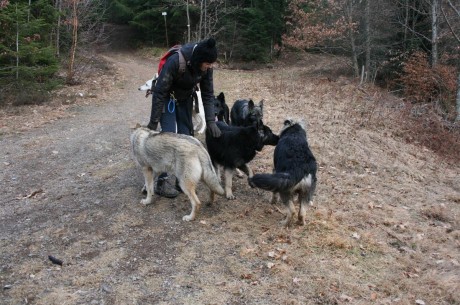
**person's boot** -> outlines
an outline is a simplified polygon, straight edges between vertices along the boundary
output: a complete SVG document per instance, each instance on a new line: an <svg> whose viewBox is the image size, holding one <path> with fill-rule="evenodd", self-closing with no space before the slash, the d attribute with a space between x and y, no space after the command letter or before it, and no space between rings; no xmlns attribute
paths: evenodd
<svg viewBox="0 0 460 305"><path fill-rule="evenodd" d="M175 185L171 184L171 183L168 178L170 177L166 176L164 177L160 177L158 178L154 188L154 191L157 195L168 198L174 198L178 196L179 192L176 190Z"/></svg>

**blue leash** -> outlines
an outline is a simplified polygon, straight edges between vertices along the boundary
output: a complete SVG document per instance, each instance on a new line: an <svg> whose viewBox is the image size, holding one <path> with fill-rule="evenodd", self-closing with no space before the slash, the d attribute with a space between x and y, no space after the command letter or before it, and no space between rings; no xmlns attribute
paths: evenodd
<svg viewBox="0 0 460 305"><path fill-rule="evenodd" d="M174 113L175 109L175 101L174 99L170 99L170 100L167 107L168 108L168 112L170 113Z"/></svg>

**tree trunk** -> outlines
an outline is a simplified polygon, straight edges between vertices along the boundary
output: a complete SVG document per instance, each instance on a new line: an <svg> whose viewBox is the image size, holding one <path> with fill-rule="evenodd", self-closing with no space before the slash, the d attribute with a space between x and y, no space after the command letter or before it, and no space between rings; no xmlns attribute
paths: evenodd
<svg viewBox="0 0 460 305"><path fill-rule="evenodd" d="M199 27L199 31L197 37L198 35L197 39L198 41L201 40L202 34L203 18L203 3L204 1L202 0L200 6L200 14Z"/></svg>
<svg viewBox="0 0 460 305"><path fill-rule="evenodd" d="M358 61L358 57L356 49L355 39L353 31L350 28L350 38L352 53L352 59L353 69L355 77L359 77L360 74L359 69Z"/></svg>
<svg viewBox="0 0 460 305"><path fill-rule="evenodd" d="M191 33L190 22L189 5L189 1L187 0L186 6L187 20L187 26L188 36L187 36L188 38L187 42L190 42L191 40Z"/></svg>
<svg viewBox="0 0 460 305"><path fill-rule="evenodd" d="M206 38L208 33L207 20L207 5L206 0L204 0L204 22L203 20L204 28L204 37L202 38Z"/></svg>
<svg viewBox="0 0 460 305"><path fill-rule="evenodd" d="M56 56L59 57L60 55L60 35L61 19L62 1L63 0L57 0L56 5L58 13L58 16L56 28L56 46L55 44L56 52Z"/></svg>
<svg viewBox="0 0 460 305"><path fill-rule="evenodd" d="M438 57L438 10L439 4L438 0L432 0L431 12L432 18L432 32L431 43L432 47L431 62L433 68L437 65Z"/></svg>
<svg viewBox="0 0 460 305"><path fill-rule="evenodd" d="M29 0L28 7L27 24L28 23L30 22L30 14L31 0Z"/></svg>
<svg viewBox="0 0 460 305"><path fill-rule="evenodd" d="M364 80L365 82L369 81L370 77L370 72L371 50L371 44L370 39L371 41L370 28L370 0L367 0L365 4L365 57L365 71Z"/></svg>
<svg viewBox="0 0 460 305"><path fill-rule="evenodd" d="M16 4L16 42L16 80L20 79L19 78L19 21L18 17L17 2Z"/></svg>
<svg viewBox="0 0 460 305"><path fill-rule="evenodd" d="M405 3L405 11L404 30L404 35L403 42L404 52L407 48L408 44L407 42L408 38L409 18L409 0L406 0Z"/></svg>
<svg viewBox="0 0 460 305"><path fill-rule="evenodd" d="M75 56L77 44L78 27L77 8L77 1L79 0L73 0L73 6L72 10L73 18L72 43L70 53L69 65L68 69L67 78L67 83L71 83L74 73L74 68Z"/></svg>
<svg viewBox="0 0 460 305"><path fill-rule="evenodd" d="M351 0L349 3L348 10L348 14L349 34L350 41L351 47L351 58L353 67L354 75L357 79L360 75L358 61L358 56L356 46L355 38L352 26L351 25L353 22L353 4Z"/></svg>
<svg viewBox="0 0 460 305"><path fill-rule="evenodd" d="M457 86L457 91L456 104L456 108L457 112L456 121L460 122L460 72L458 73Z"/></svg>

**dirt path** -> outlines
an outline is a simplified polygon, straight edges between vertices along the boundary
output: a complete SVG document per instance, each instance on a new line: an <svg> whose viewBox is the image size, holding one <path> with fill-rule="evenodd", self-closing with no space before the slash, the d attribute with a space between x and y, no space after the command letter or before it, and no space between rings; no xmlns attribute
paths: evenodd
<svg viewBox="0 0 460 305"><path fill-rule="evenodd" d="M187 224L180 219L190 211L190 204L183 194L174 200L160 199L148 208L140 205L142 177L129 156L129 135L134 124L148 120L150 104L136 88L151 74L151 65L140 58L125 54L106 54L106 59L118 68L118 76L105 79L104 93L84 103L73 104L63 110L63 118L30 130L3 134L0 139L1 234L0 241L0 304L370 304L414 304L417 299L429 304L459 304L460 262L460 190L459 167L443 162L426 149L406 144L398 136L394 124L383 124L380 117L392 111L379 104L386 98L365 95L348 80L339 78L332 81L324 75L334 64L320 57L300 65L257 71L216 70L216 93L224 91L229 105L238 98L266 99L265 121L276 132L285 116L300 116L308 119L309 142L320 163L318 194L315 199L317 207L309 212L307 226L285 230L280 225L280 207L268 204L270 194L248 188L245 179L234 179L235 202L220 198L215 206L204 206L196 221ZM273 148L268 147L250 164L257 173L270 171ZM64 261L63 266L52 265L47 256L52 255ZM197 195L205 201L208 192L200 189ZM98 93L98 82L87 90Z"/></svg>

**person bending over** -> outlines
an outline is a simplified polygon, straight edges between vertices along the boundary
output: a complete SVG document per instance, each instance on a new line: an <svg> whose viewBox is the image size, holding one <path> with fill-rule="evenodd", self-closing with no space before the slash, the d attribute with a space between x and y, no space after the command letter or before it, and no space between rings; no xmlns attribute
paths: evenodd
<svg viewBox="0 0 460 305"><path fill-rule="evenodd" d="M152 105L150 119L148 126L149 129L156 130L160 122L161 132L176 132L176 126L178 134L193 135L193 125L192 121L193 99L192 95L197 85L199 85L201 93L207 127L214 137L219 137L221 133L215 122L215 115L213 103L214 94L213 81L213 64L217 59L217 53L216 42L213 37L196 43L189 43L182 46L180 50L168 57L162 68L156 81L152 96ZM168 179L167 173L163 173L158 177L155 187L155 193L163 197L172 198L176 197L180 191L178 184L173 185ZM180 71L179 67L180 65L179 52L182 54L186 64L185 71Z"/></svg>

